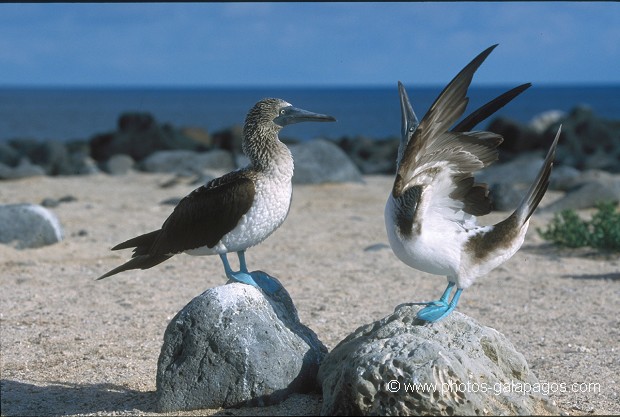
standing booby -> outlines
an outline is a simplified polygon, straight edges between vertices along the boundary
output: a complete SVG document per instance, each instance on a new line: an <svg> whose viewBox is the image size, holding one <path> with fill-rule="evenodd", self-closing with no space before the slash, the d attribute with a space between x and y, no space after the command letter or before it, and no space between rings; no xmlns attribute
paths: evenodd
<svg viewBox="0 0 620 417"><path fill-rule="evenodd" d="M402 118L401 142L398 154L397 171L392 191L387 201L384 215L389 242L395 255L406 264L421 271L448 277L448 286L439 300L413 304L426 305L416 316L423 321L434 322L446 317L456 306L463 289L468 288L478 277L486 274L512 257L523 243L530 218L546 191L560 131L556 135L536 179L518 207L508 218L492 226L478 226L476 217L491 212L491 202L486 184L475 184L472 173L485 167L498 159L497 147L503 140L502 136L489 132L469 130L528 88L529 84L519 86L481 107L453 128L449 130L463 114L468 101L466 93L476 71L497 44L477 55L443 90L422 120L418 123L403 86L399 83ZM456 285L456 292L449 302L449 296Z"/></svg>
<svg viewBox="0 0 620 417"><path fill-rule="evenodd" d="M135 237L115 246L112 250L134 248L132 259L98 278L102 279L126 270L150 268L180 253L197 256L219 254L223 263L226 275L230 279L259 287L255 279L260 271L248 272L244 250L263 241L283 223L288 214L292 195L293 158L289 150L278 138L279 131L287 125L308 121L326 122L335 121L334 117L298 109L282 99L268 98L260 101L248 112L243 129L243 150L250 161L249 165L208 182L182 199L160 229ZM228 252L237 252L241 271L233 272L226 257Z"/></svg>

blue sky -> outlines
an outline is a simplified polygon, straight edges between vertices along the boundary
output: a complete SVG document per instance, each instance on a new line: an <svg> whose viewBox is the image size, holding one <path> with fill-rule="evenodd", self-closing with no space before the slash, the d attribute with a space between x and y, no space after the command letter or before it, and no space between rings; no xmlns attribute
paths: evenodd
<svg viewBox="0 0 620 417"><path fill-rule="evenodd" d="M228 3L0 4L0 86L275 86L392 85L399 79L407 84L428 85L444 84L473 57L491 44L500 44L476 75L475 84L512 84L530 81L540 84L595 83L620 83L620 3L563 2L423 3Z"/></svg>

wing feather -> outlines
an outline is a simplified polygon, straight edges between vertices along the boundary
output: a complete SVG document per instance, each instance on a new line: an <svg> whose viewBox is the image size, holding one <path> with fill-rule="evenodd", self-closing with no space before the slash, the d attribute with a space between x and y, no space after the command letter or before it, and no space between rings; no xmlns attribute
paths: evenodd
<svg viewBox="0 0 620 417"><path fill-rule="evenodd" d="M179 202L173 212L165 222L155 241L149 250L150 254L173 254L204 246L213 247L221 240L224 235L234 229L243 215L248 212L253 203L255 192L254 183L248 176L240 175L240 171L235 171L213 180L207 184L195 190Z"/></svg>
<svg viewBox="0 0 620 417"><path fill-rule="evenodd" d="M454 139L447 131L462 115L468 103L467 90L477 69L497 45L493 45L481 53L464 68L457 75L444 89L427 112L414 133L405 150L398 169L393 189L393 193L395 197L402 195L406 188L413 185L410 180L414 177L410 174L420 167L420 160L427 154L432 154L435 149Z"/></svg>
<svg viewBox="0 0 620 417"><path fill-rule="evenodd" d="M492 206L487 185L474 182L473 173L495 162L498 158L497 148L503 140L501 136L490 132L475 132L467 131L502 107L530 86L530 84L523 84L501 95L478 109L455 126L456 121L462 116L468 103L467 92L475 72L490 53L497 45L493 45L475 58L446 86L417 127L403 151L398 166L392 193L397 202L410 187L419 188L419 210L425 210L430 208L449 217L463 221L471 219L471 215L475 216L490 213ZM403 94L404 88L399 85L402 105L409 105L407 96Z"/></svg>

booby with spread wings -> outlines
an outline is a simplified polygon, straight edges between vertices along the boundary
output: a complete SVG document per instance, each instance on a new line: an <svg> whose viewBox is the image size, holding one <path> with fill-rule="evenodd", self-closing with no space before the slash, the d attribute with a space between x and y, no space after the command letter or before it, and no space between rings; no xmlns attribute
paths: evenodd
<svg viewBox="0 0 620 417"><path fill-rule="evenodd" d="M530 86L525 84L515 88L484 105L453 127L463 114L468 103L467 90L477 69L497 44L482 52L455 77L440 94L422 120L418 122L403 85L399 83L402 121L400 146L398 152L397 171L392 191L387 201L384 215L387 233L392 250L401 261L414 268L428 273L447 276L448 286L438 301L413 304L426 305L417 315L423 321L434 322L446 317L456 306L462 291L470 286L478 277L486 274L512 257L523 243L530 218L546 191L560 131L556 135L537 177L518 207L508 218L492 226L479 226L476 217L487 214L493 209L486 184L474 183L473 173L495 162L498 156L497 146L504 140L500 135L489 132L471 130L477 124L492 114ZM456 285L456 290L451 300L450 295Z"/></svg>

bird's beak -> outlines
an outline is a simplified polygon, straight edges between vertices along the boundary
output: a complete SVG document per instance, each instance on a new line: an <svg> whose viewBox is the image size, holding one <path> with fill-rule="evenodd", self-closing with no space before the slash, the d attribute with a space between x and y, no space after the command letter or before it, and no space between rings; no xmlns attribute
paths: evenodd
<svg viewBox="0 0 620 417"><path fill-rule="evenodd" d="M403 84L399 80L398 85L401 108L401 140L406 144L409 140L411 136L419 124L418 120L413 110L411 105L406 91Z"/></svg>
<svg viewBox="0 0 620 417"><path fill-rule="evenodd" d="M334 117L327 115L310 112L305 110L289 106L281 110L281 114L273 120L278 125L282 127L292 124L309 121L320 122L326 122L337 121Z"/></svg>

